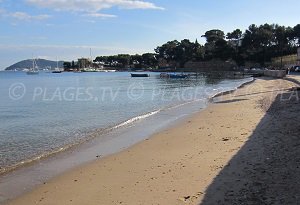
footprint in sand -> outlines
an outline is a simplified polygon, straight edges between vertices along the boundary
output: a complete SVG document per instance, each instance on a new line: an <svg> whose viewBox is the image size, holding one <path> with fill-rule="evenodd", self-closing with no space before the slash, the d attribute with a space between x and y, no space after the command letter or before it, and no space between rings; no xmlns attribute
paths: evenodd
<svg viewBox="0 0 300 205"><path fill-rule="evenodd" d="M186 203L190 203L196 200L202 195L205 193L202 192L197 192L196 194L192 195L190 195L179 198L179 200L184 202Z"/></svg>

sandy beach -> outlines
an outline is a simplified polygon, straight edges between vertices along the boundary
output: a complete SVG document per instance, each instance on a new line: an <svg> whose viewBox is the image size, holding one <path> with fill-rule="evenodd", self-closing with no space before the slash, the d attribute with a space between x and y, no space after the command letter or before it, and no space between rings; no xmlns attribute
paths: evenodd
<svg viewBox="0 0 300 205"><path fill-rule="evenodd" d="M217 97L209 107L184 121L133 146L119 153L103 158L95 158L94 162L63 174L44 184L32 191L8 203L12 205L22 205L41 204L49 205L86 204L93 205L126 204L130 205L139 204L269 204L297 204L300 200L299 188L300 168L299 119L300 121L298 91L288 91L291 87L299 86L297 83L300 78L295 75L287 79L279 79L263 78L243 87L232 93Z"/></svg>

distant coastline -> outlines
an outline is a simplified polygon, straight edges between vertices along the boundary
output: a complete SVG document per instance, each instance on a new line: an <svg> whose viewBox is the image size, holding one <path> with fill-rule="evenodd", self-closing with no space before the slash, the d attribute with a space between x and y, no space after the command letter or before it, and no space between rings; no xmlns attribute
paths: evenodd
<svg viewBox="0 0 300 205"><path fill-rule="evenodd" d="M59 68L63 68L63 65L64 61L57 61L59 62L43 59L35 59L37 65L40 70L54 70L57 66L57 64ZM26 59L28 60L23 60L12 65L4 69L4 70L9 71L22 71L28 69L32 67L32 59Z"/></svg>
<svg viewBox="0 0 300 205"><path fill-rule="evenodd" d="M291 27L287 27L276 24L267 24L259 25L252 24L244 32L240 29L236 29L226 34L222 30L214 29L207 31L202 35L198 37L206 37L206 43L202 46L197 39L193 42L186 38L180 41L176 40L169 41L155 48L153 53L148 53L131 55L127 54L122 54L107 56L86 57L77 59L72 61L59 61L59 68L65 71L83 71L89 69L103 70L132 71L140 70L145 71L178 71L183 72L193 70L210 71L213 69L221 71L237 70L256 68L286 69L300 64L300 54L296 55L300 48L300 24ZM42 59L37 59L37 63L40 69L52 69L56 67L56 62ZM30 67L30 60L25 60L8 67L6 70L22 70Z"/></svg>

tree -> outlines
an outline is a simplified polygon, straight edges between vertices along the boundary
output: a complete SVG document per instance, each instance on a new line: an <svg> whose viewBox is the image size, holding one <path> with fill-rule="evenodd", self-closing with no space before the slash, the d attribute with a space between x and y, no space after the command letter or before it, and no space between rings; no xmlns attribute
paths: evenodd
<svg viewBox="0 0 300 205"><path fill-rule="evenodd" d="M297 24L293 29L293 35L295 39L297 46L300 46L300 24Z"/></svg>
<svg viewBox="0 0 300 205"><path fill-rule="evenodd" d="M213 59L220 59L224 61L233 59L239 65L243 65L247 62L259 63L262 65L266 65L272 58L296 53L297 46L300 46L300 24L299 24L292 28L273 24L264 24L258 26L252 23L244 33L240 29L236 29L226 34L226 39L223 31L216 29L207 31L202 37L206 37L206 42L204 46L199 44L197 38L195 42L193 42L188 39L184 39L180 41L175 40L169 41L154 49L155 53L147 53L140 55L134 55L122 54L111 56L100 56L95 59L95 62L103 62L108 65L116 67L138 66L141 67L155 67L158 65L158 61L162 60L163 64L176 65L180 64L182 66L188 61L207 61Z"/></svg>
<svg viewBox="0 0 300 205"><path fill-rule="evenodd" d="M158 58L166 60L167 62L171 62L175 61L181 65L182 67L187 62L194 59L203 59L204 51L203 53L203 48L197 41L194 43L187 39L184 39L180 42L176 40L167 42L167 43L160 46L155 49Z"/></svg>
<svg viewBox="0 0 300 205"><path fill-rule="evenodd" d="M237 29L232 32L230 33L227 33L226 37L229 41L230 45L231 43L232 45L235 49L236 51L237 49L240 44L240 42L242 38L242 31L239 29Z"/></svg>
<svg viewBox="0 0 300 205"><path fill-rule="evenodd" d="M74 61L72 61L71 66L72 68L76 68L77 67Z"/></svg>
<svg viewBox="0 0 300 205"><path fill-rule="evenodd" d="M108 63L108 57L106 56L100 56L96 57L97 58L93 61L96 62Z"/></svg>
<svg viewBox="0 0 300 205"><path fill-rule="evenodd" d="M138 54L130 56L130 60L129 63L130 65L134 65L134 67L136 67L141 68L142 66L142 56Z"/></svg>
<svg viewBox="0 0 300 205"><path fill-rule="evenodd" d="M196 40L193 47L193 60L196 61L200 61L204 60L205 52L204 47L198 43L198 42L197 38Z"/></svg>
<svg viewBox="0 0 300 205"><path fill-rule="evenodd" d="M245 58L245 60L247 60L260 63L260 64L264 65L264 64L266 60L267 48L271 46L273 41L273 25L271 25L265 24L258 27L252 23L246 31L244 35L244 37L242 41L242 50L243 54L242 54Z"/></svg>
<svg viewBox="0 0 300 205"><path fill-rule="evenodd" d="M277 46L278 50L280 54L281 60L281 68L283 67L282 63L282 59L284 51L287 47L289 43L289 34L287 32L285 27L284 26L280 26L276 25L275 28L275 33L274 31L275 37L275 42Z"/></svg>
<svg viewBox="0 0 300 205"><path fill-rule="evenodd" d="M64 62L63 65L64 69L70 69L71 67L71 63L69 62Z"/></svg>
<svg viewBox="0 0 300 205"><path fill-rule="evenodd" d="M214 58L218 58L224 60L228 60L226 59L230 58L231 54L232 51L228 45L226 39L225 41L225 36L224 32L220 30L214 29L215 30L210 30L205 33L205 35L201 36L206 38L207 42L205 45L205 58L206 60L210 60Z"/></svg>
<svg viewBox="0 0 300 205"><path fill-rule="evenodd" d="M207 31L204 35L201 36L204 37L205 37L207 41L207 43L215 43L217 41L225 38L225 35L223 31L216 29L211 30Z"/></svg>
<svg viewBox="0 0 300 205"><path fill-rule="evenodd" d="M156 48L155 51L160 59L161 58L162 58L168 61L176 60L177 59L178 51L177 49L180 43L176 40L172 41L170 41L164 44L163 45Z"/></svg>
<svg viewBox="0 0 300 205"><path fill-rule="evenodd" d="M227 33L226 38L233 41L239 41L242 37L242 31L239 29L234 30L233 32L229 33Z"/></svg>
<svg viewBox="0 0 300 205"><path fill-rule="evenodd" d="M158 63L157 59L156 54L150 53L146 53L142 55L142 62L145 67L156 67Z"/></svg>
<svg viewBox="0 0 300 205"><path fill-rule="evenodd" d="M129 65L130 59L130 55L126 54L120 54L118 55L117 55L116 59L119 65L119 66L123 67L127 67Z"/></svg>
<svg viewBox="0 0 300 205"><path fill-rule="evenodd" d="M239 49L243 35L243 32L239 29L237 29L232 32L227 33L226 38L229 42L228 43L229 45L232 49L232 56L231 56L234 61L239 65L243 65L244 63L243 57L240 55L240 51Z"/></svg>
<svg viewBox="0 0 300 205"><path fill-rule="evenodd" d="M180 63L182 67L187 61L192 60L194 51L194 43L191 42L187 39L183 39L185 40L182 40L177 48L177 50L176 57L179 59L177 59Z"/></svg>

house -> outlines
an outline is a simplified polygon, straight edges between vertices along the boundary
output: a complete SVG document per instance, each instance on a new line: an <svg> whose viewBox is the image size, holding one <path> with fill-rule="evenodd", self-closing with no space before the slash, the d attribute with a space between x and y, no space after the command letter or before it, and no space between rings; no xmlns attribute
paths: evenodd
<svg viewBox="0 0 300 205"><path fill-rule="evenodd" d="M81 69L89 68L93 66L93 64L92 60L91 60L87 58L82 58L78 59L78 67Z"/></svg>

